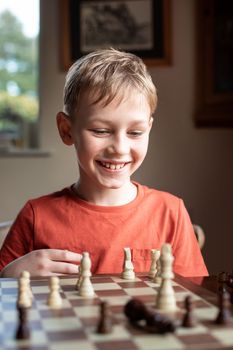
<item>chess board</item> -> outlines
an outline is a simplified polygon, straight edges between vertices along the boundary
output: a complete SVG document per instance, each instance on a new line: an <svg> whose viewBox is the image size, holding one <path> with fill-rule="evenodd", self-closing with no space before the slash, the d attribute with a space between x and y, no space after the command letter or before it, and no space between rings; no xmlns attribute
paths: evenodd
<svg viewBox="0 0 233 350"><path fill-rule="evenodd" d="M31 284L34 297L32 306L28 312L28 325L30 329L30 340L15 340L15 334L18 322L18 317L16 305L18 284L16 279L1 279L0 284L0 349L19 349L44 350L48 349L61 350L79 349L92 350L106 350L110 349L137 350L172 349L176 350L187 349L233 349L233 322L226 326L219 326L214 323L218 310L216 303L216 295L198 286L193 285L193 288L189 288L193 283L183 284L183 279L176 278L173 282L178 309L175 313L170 315L179 324L183 314L183 305L185 296L191 295L194 303L194 312L198 322L194 328L187 328L177 327L175 333L168 333L163 335L147 333L130 325L123 311L125 305L131 298L135 297L141 300L149 307L154 308L158 285L150 281L146 275L137 276L135 281L122 280L118 275L112 276L105 275L101 276L93 276L92 281L96 296L90 299L79 297L75 287L77 278L65 277L60 278L61 292L63 300L63 307L58 310L51 309L46 302L49 290L48 279L33 279ZM113 328L111 334L97 334L96 329L99 317L100 301L105 301L109 302L113 323Z"/></svg>

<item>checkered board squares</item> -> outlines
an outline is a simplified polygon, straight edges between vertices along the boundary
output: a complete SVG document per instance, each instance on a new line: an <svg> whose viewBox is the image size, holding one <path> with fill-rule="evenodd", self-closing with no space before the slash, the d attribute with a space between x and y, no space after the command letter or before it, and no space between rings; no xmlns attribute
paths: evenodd
<svg viewBox="0 0 233 350"><path fill-rule="evenodd" d="M226 326L218 326L213 322L219 309L209 301L217 298L212 294L203 289L203 293L192 292L195 288L188 290L180 278L172 281L179 310L169 316L181 324L183 303L186 296L191 294L194 305L194 312L198 322L195 328L183 328L178 326L174 334L159 335L155 334L148 334L140 329L131 327L123 312L125 304L133 297L139 298L149 307L154 308L158 289L158 285L149 280L147 276L137 276L134 281L123 280L118 276L102 276L93 276L92 281L95 293L95 298L83 298L79 296L76 287L77 278L60 277L61 294L63 301L63 307L58 310L51 309L46 303L49 290L49 279L32 279L31 284L34 298L32 306L28 313L28 325L30 329L30 339L17 341L15 337L18 321L16 305L18 289L18 282L13 279L0 279L0 349L10 350L15 349L46 350L50 349L59 350L83 349L88 350L144 350L165 349L179 350L224 349L233 348L233 323ZM97 334L96 329L99 317L100 301L108 301L112 313L113 329L110 334Z"/></svg>

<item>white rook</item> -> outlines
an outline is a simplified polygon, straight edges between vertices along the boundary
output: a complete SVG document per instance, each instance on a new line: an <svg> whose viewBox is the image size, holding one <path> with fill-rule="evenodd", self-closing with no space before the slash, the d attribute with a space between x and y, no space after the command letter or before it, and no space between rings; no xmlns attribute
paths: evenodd
<svg viewBox="0 0 233 350"><path fill-rule="evenodd" d="M130 248L126 247L128 248L124 248L124 262L122 276L123 279L132 280L136 279L135 278L134 268L133 264L131 260L131 252Z"/></svg>

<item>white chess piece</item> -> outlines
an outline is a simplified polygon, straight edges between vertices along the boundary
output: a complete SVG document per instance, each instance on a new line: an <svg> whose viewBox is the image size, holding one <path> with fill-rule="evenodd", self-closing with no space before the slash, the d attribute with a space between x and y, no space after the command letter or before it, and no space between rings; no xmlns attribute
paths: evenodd
<svg viewBox="0 0 233 350"><path fill-rule="evenodd" d="M91 281L90 276L91 278L91 261L88 252L84 252L83 255L83 257L81 261L81 280L79 286L79 295L83 297L92 297L95 295L93 287Z"/></svg>
<svg viewBox="0 0 233 350"><path fill-rule="evenodd" d="M162 277L161 285L158 291L156 302L156 309L160 310L161 311L170 312L177 311L177 309L174 288L173 290L172 284L172 280L174 276L172 269L172 266L174 258L172 255L171 249L171 245L167 243L165 243L162 248L161 253L161 279Z"/></svg>
<svg viewBox="0 0 233 350"><path fill-rule="evenodd" d="M160 255L160 251L156 249L151 249L151 263L150 270L148 275L150 279L154 279L154 278L157 273L157 260L159 259Z"/></svg>
<svg viewBox="0 0 233 350"><path fill-rule="evenodd" d="M156 272L153 279L153 282L160 285L161 283L161 259L160 261L161 255L160 250L157 250L156 255Z"/></svg>
<svg viewBox="0 0 233 350"><path fill-rule="evenodd" d="M79 269L79 271L78 269L79 274L76 284L76 290L80 290L79 289L81 283L82 275L82 268L81 268L83 256L80 262Z"/></svg>
<svg viewBox="0 0 233 350"><path fill-rule="evenodd" d="M124 248L124 262L122 276L123 279L132 280L136 279L135 278L134 268L133 264L131 260L131 252L130 248L126 247L128 248Z"/></svg>
<svg viewBox="0 0 233 350"><path fill-rule="evenodd" d="M20 277L18 280L18 298L17 303L18 307L23 307L27 308L31 307L32 303L32 300L29 295L28 290L28 282L26 278L24 277Z"/></svg>
<svg viewBox="0 0 233 350"><path fill-rule="evenodd" d="M59 279L57 276L53 276L51 277L50 278L50 292L48 297L47 304L52 308L60 308L62 305L62 299L59 291L60 287Z"/></svg>
<svg viewBox="0 0 233 350"><path fill-rule="evenodd" d="M26 279L26 284L29 297L29 299L30 297L32 301L33 299L33 295L30 284L30 275L29 271L24 270L20 273L20 277L22 277Z"/></svg>

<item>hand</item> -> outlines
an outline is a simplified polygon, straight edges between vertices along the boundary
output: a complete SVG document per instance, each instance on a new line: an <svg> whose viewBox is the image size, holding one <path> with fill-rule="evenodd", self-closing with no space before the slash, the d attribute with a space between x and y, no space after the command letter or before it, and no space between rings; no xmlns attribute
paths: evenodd
<svg viewBox="0 0 233 350"><path fill-rule="evenodd" d="M31 252L21 257L16 259L7 265L1 272L0 277L19 277L21 271L26 270L30 273L31 276L52 276L68 274L77 274L79 269L78 265L80 262L83 255L66 250L50 249L39 249Z"/></svg>

